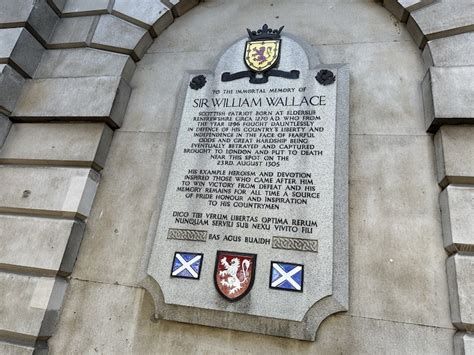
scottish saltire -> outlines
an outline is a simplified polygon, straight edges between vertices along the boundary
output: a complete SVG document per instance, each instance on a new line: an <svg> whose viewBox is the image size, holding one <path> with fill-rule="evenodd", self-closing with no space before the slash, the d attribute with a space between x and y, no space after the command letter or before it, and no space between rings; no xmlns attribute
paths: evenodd
<svg viewBox="0 0 474 355"><path fill-rule="evenodd" d="M203 257L203 254L199 253L181 252L175 252L173 260L172 268L171 273L171 277L183 278L192 279L199 279L200 275Z"/></svg>
<svg viewBox="0 0 474 355"><path fill-rule="evenodd" d="M303 292L303 286L304 266L299 264L288 263L280 262L271 262L271 271L270 288L290 291L294 291Z"/></svg>

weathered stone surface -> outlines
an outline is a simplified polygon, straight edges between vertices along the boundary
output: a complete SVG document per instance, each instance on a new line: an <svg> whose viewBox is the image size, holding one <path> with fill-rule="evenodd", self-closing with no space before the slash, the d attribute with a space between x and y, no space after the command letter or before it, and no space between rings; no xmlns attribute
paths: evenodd
<svg viewBox="0 0 474 355"><path fill-rule="evenodd" d="M128 0L115 0L112 10L113 14L129 22L133 23L150 31L153 37L157 36L174 21L172 13L165 5L158 1L154 0L142 0L139 7Z"/></svg>
<svg viewBox="0 0 474 355"><path fill-rule="evenodd" d="M108 13L110 1L108 0L66 0L65 4L62 11L63 17L72 16L97 15L104 14ZM139 7L139 4L133 5Z"/></svg>
<svg viewBox="0 0 474 355"><path fill-rule="evenodd" d="M52 165L90 167L100 170L103 168L112 138L113 132L105 123L87 123L43 124L39 123L25 124L18 123L13 125L8 138L0 154L0 163L7 164Z"/></svg>
<svg viewBox="0 0 474 355"><path fill-rule="evenodd" d="M11 122L8 117L0 113L0 147L1 149L7 137L11 126Z"/></svg>
<svg viewBox="0 0 474 355"><path fill-rule="evenodd" d="M256 352L256 345L266 353L282 355L290 353L323 355L328 354L452 354L452 338L455 330L440 327L433 327L401 322L395 322L347 315L338 315L328 318L318 332L317 342L312 343L274 337L166 321L150 322L150 315L153 311L152 299L141 289L127 286L88 282L73 279L70 283L55 334L49 341L50 351L54 354L84 353L95 352L107 354L126 353L146 354L150 353L179 354L193 353L220 354L230 349L232 353L250 354Z"/></svg>
<svg viewBox="0 0 474 355"><path fill-rule="evenodd" d="M23 85L25 80L19 73L10 66L5 64L0 64L0 92L2 93L0 96L0 113L10 114L13 110L20 94Z"/></svg>
<svg viewBox="0 0 474 355"><path fill-rule="evenodd" d="M63 48L84 47L88 45L90 41L92 31L99 18L98 16L80 16L82 17L66 18L61 18L54 30L48 42L48 48Z"/></svg>
<svg viewBox="0 0 474 355"><path fill-rule="evenodd" d="M465 66L474 65L474 59L472 55L474 51L474 32L470 32L448 37L432 40L428 42L423 52L423 58L427 69L431 66Z"/></svg>
<svg viewBox="0 0 474 355"><path fill-rule="evenodd" d="M474 131L474 126L441 126L434 139L435 144L437 175L439 184L444 187L451 183L456 183L460 184L469 183L474 183L474 143L473 139Z"/></svg>
<svg viewBox="0 0 474 355"><path fill-rule="evenodd" d="M90 215L87 224L88 225L74 271L74 277L111 283L116 282L130 284L138 284L138 271L160 183L164 181L165 172L162 167L165 162L166 151L168 138L166 134L125 132L118 130L115 134L107 160L107 164L102 172L103 177ZM133 234L133 243L129 241Z"/></svg>
<svg viewBox="0 0 474 355"><path fill-rule="evenodd" d="M442 217L442 221L444 245L446 249L449 253L474 251L474 220L472 217L474 214L474 188L466 185L449 185L440 195L440 201Z"/></svg>
<svg viewBox="0 0 474 355"><path fill-rule="evenodd" d="M17 213L44 216L65 216L63 217L85 219L89 214L99 180L99 174L93 170L84 168L66 168L46 167L48 168L11 166L0 166L0 194L2 198L0 202L0 213Z"/></svg>
<svg viewBox="0 0 474 355"><path fill-rule="evenodd" d="M454 354L457 355L473 355L474 353L474 334L472 333L461 332L457 332L455 336L454 337Z"/></svg>
<svg viewBox="0 0 474 355"><path fill-rule="evenodd" d="M4 272L0 272L0 304L0 334L12 340L20 341L26 345L33 345L38 338L43 338L51 336L54 329L62 301L66 290L67 282L62 278L38 277Z"/></svg>
<svg viewBox="0 0 474 355"><path fill-rule="evenodd" d="M74 265L84 230L85 224L71 220L2 215L0 219L0 238L3 246L0 250L0 269L38 274L47 276L64 275L70 274Z"/></svg>
<svg viewBox="0 0 474 355"><path fill-rule="evenodd" d="M307 2L300 6L291 1L265 2L249 0L240 0L231 2L213 2L212 5L204 3L194 8L188 15L179 19L179 25L175 24L171 31L165 31L157 38L148 52L174 52L211 51L216 55L216 48L226 48L231 42L229 33L235 33L235 36L245 36L247 27L256 30L265 22L261 14L270 13L274 16L280 16L269 24L285 24L285 30L314 45L360 43L374 43L411 40L410 36L398 22L394 23L390 13L381 6L374 6L374 2L340 0ZM221 32L217 31L224 23L226 28ZM253 11L246 11L242 9L250 9ZM235 16L239 13L246 15Z"/></svg>
<svg viewBox="0 0 474 355"><path fill-rule="evenodd" d="M474 66L464 66L462 67L431 67L423 80L422 87L424 103L425 119L425 125L428 132L435 132L440 124L461 124L474 123L474 84Z"/></svg>
<svg viewBox="0 0 474 355"><path fill-rule="evenodd" d="M14 1L4 0L0 2L0 28L15 27L20 27L24 26L33 8L33 6L36 0L18 0Z"/></svg>
<svg viewBox="0 0 474 355"><path fill-rule="evenodd" d="M131 55L134 60L137 61L142 57L152 42L151 35L144 29L112 15L101 15L98 23L91 41L91 46L96 48L108 50Z"/></svg>
<svg viewBox="0 0 474 355"><path fill-rule="evenodd" d="M136 65L134 61L127 55L89 48L79 48L75 49L47 50L44 54L39 66L35 73L35 78L75 77L100 76L120 76L127 81L131 80L135 70Z"/></svg>
<svg viewBox="0 0 474 355"><path fill-rule="evenodd" d="M351 135L350 176L350 291L350 315L355 316L451 328L446 270L446 253L443 247L438 198L439 189L434 174L434 158L432 139L428 136Z"/></svg>
<svg viewBox="0 0 474 355"><path fill-rule="evenodd" d="M121 77L85 77L81 78L62 78L29 80L25 83L22 92L12 116L17 121L40 121L59 120L63 119L67 121L76 120L83 120L106 121L111 127L116 128L121 125L130 94L131 88Z"/></svg>
<svg viewBox="0 0 474 355"><path fill-rule="evenodd" d="M28 77L32 77L41 59L44 49L44 47L33 37L29 31L23 28L13 28L9 29L0 29L0 63L12 65L18 71L23 75Z"/></svg>
<svg viewBox="0 0 474 355"><path fill-rule="evenodd" d="M14 1L4 0L0 2L0 28L15 27L27 27L42 43L46 43L46 42L53 30L56 23L59 19L57 15L47 2L46 0L16 0Z"/></svg>
<svg viewBox="0 0 474 355"><path fill-rule="evenodd" d="M32 355L35 349L32 347L14 344L13 343L1 342L0 340L0 352L1 354L10 355Z"/></svg>
<svg viewBox="0 0 474 355"><path fill-rule="evenodd" d="M416 43L420 48L424 48L428 40L446 37L474 30L474 3L470 0L441 0L430 5L411 12L407 24L407 29L411 34Z"/></svg>
<svg viewBox="0 0 474 355"><path fill-rule="evenodd" d="M447 259L447 267L449 290L452 322L458 329L470 331L474 331L474 304L473 300L474 290L474 256L467 254L461 254L457 253Z"/></svg>
<svg viewBox="0 0 474 355"><path fill-rule="evenodd" d="M173 5L172 10L174 15L177 16L181 16L199 3L199 0L170 0L170 3Z"/></svg>

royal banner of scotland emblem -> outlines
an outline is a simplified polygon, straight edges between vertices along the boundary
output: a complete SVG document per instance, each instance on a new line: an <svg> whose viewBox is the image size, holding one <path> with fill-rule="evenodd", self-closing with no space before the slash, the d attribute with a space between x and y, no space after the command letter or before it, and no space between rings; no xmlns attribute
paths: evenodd
<svg viewBox="0 0 474 355"><path fill-rule="evenodd" d="M214 279L217 290L224 298L230 301L236 301L244 297L252 288L254 279L256 262L256 254L250 254L236 253L224 251L217 251L215 271Z"/></svg>
<svg viewBox="0 0 474 355"><path fill-rule="evenodd" d="M203 257L203 254L199 253L179 252L175 252L173 260L171 273L171 277L193 279L199 279L200 275Z"/></svg>
<svg viewBox="0 0 474 355"><path fill-rule="evenodd" d="M288 263L278 262L271 262L270 281L270 288L289 291L303 292L303 286L304 266L299 264Z"/></svg>

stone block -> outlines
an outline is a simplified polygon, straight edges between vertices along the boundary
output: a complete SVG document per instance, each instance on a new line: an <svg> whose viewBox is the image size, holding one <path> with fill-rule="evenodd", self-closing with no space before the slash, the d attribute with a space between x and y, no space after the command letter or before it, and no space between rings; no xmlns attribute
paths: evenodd
<svg viewBox="0 0 474 355"><path fill-rule="evenodd" d="M12 116L15 121L35 122L42 121L56 121L61 120L70 121L74 120L87 121L100 121L108 123L111 127L116 128L120 127L129 98L131 90L130 86L120 77L83 77L79 78L61 78L28 80L25 84Z"/></svg>
<svg viewBox="0 0 474 355"><path fill-rule="evenodd" d="M424 104L425 124L428 132L435 132L441 124L465 124L474 123L474 66L464 66L462 67L430 67L422 83L422 88Z"/></svg>
<svg viewBox="0 0 474 355"><path fill-rule="evenodd" d="M474 183L474 143L473 139L474 133L474 126L441 126L435 137L436 169L439 184L444 187L451 183L463 184L468 183Z"/></svg>
<svg viewBox="0 0 474 355"><path fill-rule="evenodd" d="M149 32L142 28L112 15L101 15L98 23L91 41L91 46L96 48L108 50L120 53L129 54L135 61L139 61L153 41Z"/></svg>
<svg viewBox="0 0 474 355"><path fill-rule="evenodd" d="M12 343L9 343L0 341L0 352L1 354L10 355L33 355L33 353L35 349L34 347L25 346Z"/></svg>
<svg viewBox="0 0 474 355"><path fill-rule="evenodd" d="M175 17L181 16L199 3L199 0L170 0L170 2L173 6L172 11Z"/></svg>
<svg viewBox="0 0 474 355"><path fill-rule="evenodd" d="M449 185L440 195L440 202L442 218L442 223L444 244L445 248L450 254L456 252L474 252L474 219L471 217L474 216L474 187L463 185Z"/></svg>
<svg viewBox="0 0 474 355"><path fill-rule="evenodd" d="M10 114L13 110L20 94L23 85L25 80L19 73L10 66L5 64L0 64L0 91L2 94L0 97L0 113Z"/></svg>
<svg viewBox="0 0 474 355"><path fill-rule="evenodd" d="M46 276L67 275L71 273L74 265L85 227L84 223L72 220L40 218L11 215L1 215L0 220L0 234L3 246L0 250L0 269L5 270L10 270L14 272L23 272Z"/></svg>
<svg viewBox="0 0 474 355"><path fill-rule="evenodd" d="M455 254L447 259L447 268L449 292L450 299L451 317L453 323L459 330L474 331L474 304L473 300L474 290L474 256L467 254Z"/></svg>
<svg viewBox="0 0 474 355"><path fill-rule="evenodd" d="M52 32L59 18L51 6L47 2L46 0L19 0L11 1L5 0L0 3L0 28L17 27L26 27L30 32L34 34L41 43L45 44Z"/></svg>
<svg viewBox="0 0 474 355"><path fill-rule="evenodd" d="M28 346L33 346L37 340L41 340L51 336L58 317L61 304L66 290L67 284L66 280L60 277L55 278L47 277L38 277L4 272L0 272L0 311L0 333L4 334L4 338L21 343Z"/></svg>
<svg viewBox="0 0 474 355"><path fill-rule="evenodd" d="M440 38L468 32L474 30L474 3L470 0L445 0L438 1L430 5L411 12L407 24L407 28L418 46L423 49L427 41Z"/></svg>
<svg viewBox="0 0 474 355"><path fill-rule="evenodd" d="M0 164L48 165L87 167L92 167L97 170L101 170L104 166L109 147L113 136L113 131L104 123L49 123L45 124L39 123L18 123L13 125L8 138L0 154Z"/></svg>
<svg viewBox="0 0 474 355"><path fill-rule="evenodd" d="M145 0L140 3L140 6L137 6L128 0L115 0L112 10L112 14L147 30L151 33L153 37L157 37L160 33L174 21L172 13L165 5L155 0Z"/></svg>
<svg viewBox="0 0 474 355"><path fill-rule="evenodd" d="M0 149L1 149L9 133L9 131L11 126L11 122L8 117L0 113Z"/></svg>
<svg viewBox="0 0 474 355"><path fill-rule="evenodd" d="M455 336L454 337L454 355L474 355L474 333L457 332Z"/></svg>
<svg viewBox="0 0 474 355"><path fill-rule="evenodd" d="M65 18L61 18L54 30L48 42L48 48L63 48L86 47L89 43L91 34L98 20L99 16L80 16L82 17Z"/></svg>
<svg viewBox="0 0 474 355"><path fill-rule="evenodd" d="M109 9L110 0L66 0L62 12L63 16L66 17L82 16L87 15L97 15L104 14L108 13ZM137 4L133 6L141 6Z"/></svg>
<svg viewBox="0 0 474 355"><path fill-rule="evenodd" d="M49 50L45 52L38 68L35 73L35 78L47 78L101 76L121 76L124 80L129 81L132 79L136 66L135 62L127 55L89 48L79 48L73 49Z"/></svg>
<svg viewBox="0 0 474 355"><path fill-rule="evenodd" d="M474 59L472 55L474 51L474 31L453 36L433 40L429 41L423 51L423 57L426 69L427 69L431 66L467 66L474 65Z"/></svg>
<svg viewBox="0 0 474 355"><path fill-rule="evenodd" d="M52 216L85 219L89 214L99 181L99 174L94 170L83 168L27 167L2 165L0 169L0 194L2 198L0 202L0 213L15 213L40 216Z"/></svg>
<svg viewBox="0 0 474 355"><path fill-rule="evenodd" d="M12 28L10 29L0 29L0 64L8 64L14 67L14 69L26 77L32 77L41 59L44 49L44 48L29 31L23 28Z"/></svg>

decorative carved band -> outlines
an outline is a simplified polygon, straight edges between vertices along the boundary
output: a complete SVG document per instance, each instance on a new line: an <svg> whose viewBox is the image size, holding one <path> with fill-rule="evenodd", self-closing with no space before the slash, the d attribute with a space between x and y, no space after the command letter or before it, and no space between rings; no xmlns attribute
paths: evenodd
<svg viewBox="0 0 474 355"><path fill-rule="evenodd" d="M206 242L207 238L207 231L203 231L186 229L171 229L171 227L168 231L168 235L166 239L195 241Z"/></svg>
<svg viewBox="0 0 474 355"><path fill-rule="evenodd" d="M274 236L272 239L272 248L279 249L292 250L303 251L314 252L318 252L318 241L316 240L297 238L291 238Z"/></svg>

